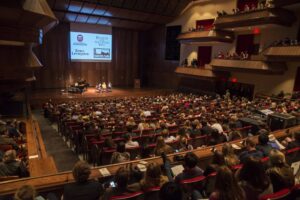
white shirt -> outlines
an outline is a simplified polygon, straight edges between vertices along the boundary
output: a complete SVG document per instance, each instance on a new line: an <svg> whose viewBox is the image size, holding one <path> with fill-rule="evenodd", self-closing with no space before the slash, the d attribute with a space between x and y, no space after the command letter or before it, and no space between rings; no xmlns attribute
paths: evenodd
<svg viewBox="0 0 300 200"><path fill-rule="evenodd" d="M128 141L127 143L126 141L125 148L130 148L139 147L139 143L136 141Z"/></svg>
<svg viewBox="0 0 300 200"><path fill-rule="evenodd" d="M219 123L215 123L210 127L217 129L218 131L218 133L223 133L223 129L221 125Z"/></svg>

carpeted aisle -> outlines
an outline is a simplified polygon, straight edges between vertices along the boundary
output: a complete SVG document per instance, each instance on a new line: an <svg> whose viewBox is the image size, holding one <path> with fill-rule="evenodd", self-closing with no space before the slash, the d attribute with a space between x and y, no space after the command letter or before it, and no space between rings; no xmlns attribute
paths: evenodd
<svg viewBox="0 0 300 200"><path fill-rule="evenodd" d="M72 169L74 165L79 159L75 153L71 150L63 140L61 136L59 135L55 126L50 124L50 122L46 119L45 119L41 110L34 110L33 113L33 117L38 121L45 146L47 153L49 156L53 156L58 172L64 172L62 171L72 170Z"/></svg>

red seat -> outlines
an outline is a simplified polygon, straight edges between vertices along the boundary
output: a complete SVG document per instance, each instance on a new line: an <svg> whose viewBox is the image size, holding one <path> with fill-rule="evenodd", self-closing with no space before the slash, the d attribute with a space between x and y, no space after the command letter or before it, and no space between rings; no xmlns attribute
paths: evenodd
<svg viewBox="0 0 300 200"><path fill-rule="evenodd" d="M109 199L112 200L131 200L144 199L143 196L144 195L143 192L137 192L133 193L130 193L122 195L117 196L113 196Z"/></svg>
<svg viewBox="0 0 300 200"><path fill-rule="evenodd" d="M292 189L291 192L292 199L299 200L300 200L300 184L295 185Z"/></svg>
<svg viewBox="0 0 300 200"><path fill-rule="evenodd" d="M268 194L260 197L259 200L291 200L292 196L291 195L291 190L286 188L287 189L283 189L277 192L272 194Z"/></svg>
<svg viewBox="0 0 300 200"><path fill-rule="evenodd" d="M149 188L145 191L144 195L144 199L147 200L157 200L161 199L159 197L160 187L151 187L153 188Z"/></svg>
<svg viewBox="0 0 300 200"><path fill-rule="evenodd" d="M294 162L300 161L300 147L295 147L297 148L290 149L285 152L286 160L286 162L290 165Z"/></svg>
<svg viewBox="0 0 300 200"><path fill-rule="evenodd" d="M180 183L182 187L184 192L185 192L185 196L188 198L191 197L193 191L198 190L199 192L203 192L205 182L206 178L205 176L198 176L193 178L182 180L181 179Z"/></svg>
<svg viewBox="0 0 300 200"><path fill-rule="evenodd" d="M5 144L1 144L0 147L0 151L5 152L5 151L13 149L13 146L11 145Z"/></svg>

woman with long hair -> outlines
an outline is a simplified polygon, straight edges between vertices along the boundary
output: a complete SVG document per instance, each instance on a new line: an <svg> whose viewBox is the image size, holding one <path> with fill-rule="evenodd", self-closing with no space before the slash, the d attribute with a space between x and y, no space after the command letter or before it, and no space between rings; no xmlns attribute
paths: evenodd
<svg viewBox="0 0 300 200"><path fill-rule="evenodd" d="M225 166L221 166L218 171L216 178L215 186L214 190L210 196L209 200L244 200L245 198L245 194L243 190L239 185L232 172L229 168Z"/></svg>
<svg viewBox="0 0 300 200"><path fill-rule="evenodd" d="M244 164L242 168L242 169L237 171L237 176L241 186L242 186L246 194L246 199L253 200L259 199L260 196L273 193L273 187L269 178L267 175L262 162L258 159L257 158L249 157Z"/></svg>
<svg viewBox="0 0 300 200"><path fill-rule="evenodd" d="M164 138L161 136L160 135L157 139L156 144L156 146L154 150L155 155L159 156L163 153L167 154L172 153L174 152L173 148L165 143Z"/></svg>

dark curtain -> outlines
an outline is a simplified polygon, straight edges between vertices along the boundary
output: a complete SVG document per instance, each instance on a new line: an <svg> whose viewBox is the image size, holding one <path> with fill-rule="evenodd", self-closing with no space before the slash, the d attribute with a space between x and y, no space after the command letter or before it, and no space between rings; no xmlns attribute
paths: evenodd
<svg viewBox="0 0 300 200"><path fill-rule="evenodd" d="M298 67L297 70L297 72L294 84L294 90L292 91L296 91L294 92L299 91L300 91L300 67Z"/></svg>
<svg viewBox="0 0 300 200"><path fill-rule="evenodd" d="M198 49L198 66L203 67L206 65L204 64L209 64L211 61L212 47L210 46L199 46Z"/></svg>
<svg viewBox="0 0 300 200"><path fill-rule="evenodd" d="M236 50L236 51L239 55L242 51L243 52L247 51L249 55L253 54L254 48L255 50L254 46L255 48L254 39L254 34L248 34L246 35L238 35L237 39Z"/></svg>

